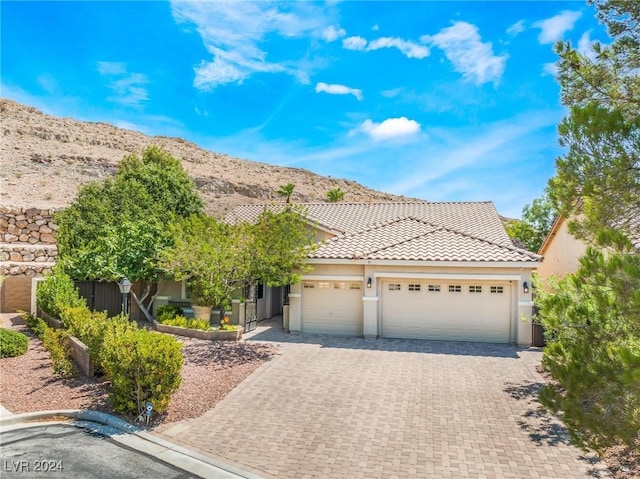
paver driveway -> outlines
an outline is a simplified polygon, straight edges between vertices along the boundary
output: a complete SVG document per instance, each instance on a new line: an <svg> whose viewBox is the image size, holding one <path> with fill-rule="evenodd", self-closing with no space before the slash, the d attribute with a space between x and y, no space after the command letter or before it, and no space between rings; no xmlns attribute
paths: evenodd
<svg viewBox="0 0 640 479"><path fill-rule="evenodd" d="M325 477L330 478L568 478L607 477L604 467L568 444L564 430L557 421L542 412L534 398L542 379L535 370L541 352L502 345L406 340L373 340L285 335L273 330L261 331L249 340L274 340L280 345L280 354L251 375L214 408L198 419L167 425L156 432L184 445L237 464L266 477L283 478Z"/></svg>

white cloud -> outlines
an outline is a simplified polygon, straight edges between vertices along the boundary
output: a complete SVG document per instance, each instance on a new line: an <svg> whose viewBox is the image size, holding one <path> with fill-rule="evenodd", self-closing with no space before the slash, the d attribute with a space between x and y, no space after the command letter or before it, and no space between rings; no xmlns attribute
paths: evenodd
<svg viewBox="0 0 640 479"><path fill-rule="evenodd" d="M329 84L322 82L318 82L315 88L315 92L324 92L329 94L340 95L353 95L357 100L361 101L363 97L361 90L348 87L344 85L336 84Z"/></svg>
<svg viewBox="0 0 640 479"><path fill-rule="evenodd" d="M330 15L326 14L330 6L325 7L309 2L284 2L275 4L264 2L195 2L173 1L171 5L174 19L178 22L194 25L212 59L204 59L195 68L194 87L203 90L210 90L227 83L240 83L255 73L276 73L281 72L293 75L301 82L308 82L308 75L294 59L280 62L272 62L268 60L268 53L262 48L266 35L275 34L286 39L307 36L325 39L327 35L342 35L342 31L337 29L331 30Z"/></svg>
<svg viewBox="0 0 640 479"><path fill-rule="evenodd" d="M366 49L367 51L371 51L386 48L396 48L408 58L413 58L422 59L430 55L429 48L423 45L420 45L413 42L393 37L383 37L370 41Z"/></svg>
<svg viewBox="0 0 640 479"><path fill-rule="evenodd" d="M574 11L566 10L550 18L536 22L533 26L541 29L538 39L541 44L547 44L555 42L562 39L564 33L572 29L575 23L582 15L580 11Z"/></svg>
<svg viewBox="0 0 640 479"><path fill-rule="evenodd" d="M373 51L385 48L396 48L408 58L413 58L422 59L428 56L430 52L427 46L422 45L396 37L383 37L369 41L359 36L354 36L343 39L343 48L350 50L363 51Z"/></svg>
<svg viewBox="0 0 640 479"><path fill-rule="evenodd" d="M450 27L445 28L435 35L431 36L427 35L421 37L421 41L432 44L442 49L449 60L453 63L455 70L461 73L466 80L475 80L476 85L492 81L497 82L504 72L507 55L494 55L491 42L482 42L476 26L465 22L456 22Z"/></svg>
<svg viewBox="0 0 640 479"><path fill-rule="evenodd" d="M593 44L597 42L590 40L590 36L591 30L584 32L580 39L578 43L577 49L579 53L580 53L592 61L596 59L597 54L593 50Z"/></svg>
<svg viewBox="0 0 640 479"><path fill-rule="evenodd" d="M552 76L556 76L558 72L558 67L556 63L555 62L551 62L549 63L544 63L543 66L543 76L547 75Z"/></svg>
<svg viewBox="0 0 640 479"><path fill-rule="evenodd" d="M473 166L489 162L489 158L504 158L506 154L517 159L519 151L523 146L522 138L527 138L542 130L552 127L558 120L560 113L553 111L538 111L525 113L509 119L489 124L479 130L475 127L470 131L449 132L449 138L445 142L437 161L434 163L431 155L425 158L423 167L416 163L410 173L399 180L384 186L384 190L397 194L411 194L419 189L438 183L453 173L468 170ZM456 177L461 178L463 174Z"/></svg>
<svg viewBox="0 0 640 479"><path fill-rule="evenodd" d="M121 75L126 73L127 69L125 63L121 62L106 62L102 61L97 63L97 68L98 72L102 75Z"/></svg>
<svg viewBox="0 0 640 479"><path fill-rule="evenodd" d="M369 119L365 120L359 127L352 131L352 133L363 132L367 134L373 139L377 141L399 138L405 138L419 132L421 128L420 124L414 120L411 120L405 117L387 119L379 123L375 123Z"/></svg>
<svg viewBox="0 0 640 479"><path fill-rule="evenodd" d="M330 43L336 40L345 36L346 32L344 29L331 25L325 29L322 33L322 37L326 42Z"/></svg>
<svg viewBox="0 0 640 479"><path fill-rule="evenodd" d="M143 103L148 100L148 92L145 86L150 82L145 74L137 73L129 73L125 63L117 62L97 62L97 69L100 74L109 79L108 88L112 91L113 95L107 98L107 100L127 106L138 107Z"/></svg>
<svg viewBox="0 0 640 479"><path fill-rule="evenodd" d="M516 22L507 28L506 33L514 37L521 33L525 30L524 21L525 20L521 20Z"/></svg>
<svg viewBox="0 0 640 479"><path fill-rule="evenodd" d="M367 41L363 38L359 36L352 36L344 39L343 38L342 47L349 50L364 51L367 45Z"/></svg>
<svg viewBox="0 0 640 479"><path fill-rule="evenodd" d="M404 88L402 87L398 87L398 88L386 90L380 92L381 96L382 96L386 98L394 98L401 94L403 92Z"/></svg>

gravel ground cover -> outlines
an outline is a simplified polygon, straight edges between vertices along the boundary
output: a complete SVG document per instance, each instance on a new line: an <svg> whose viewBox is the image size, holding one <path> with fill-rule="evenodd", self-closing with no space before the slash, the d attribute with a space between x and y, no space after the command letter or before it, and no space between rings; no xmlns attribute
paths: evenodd
<svg viewBox="0 0 640 479"><path fill-rule="evenodd" d="M0 314L0 326L21 331L29 336L29 348L26 354L17 357L0 359L0 404L13 413L18 413L57 409L90 409L113 413L108 397L109 383L105 378L87 378L79 374L71 379L63 379L54 375L48 353L39 340L32 335L18 314ZM182 383L179 389L173 396L167 412L159 416L155 416L151 426L197 417L213 407L237 385L277 352L276 348L270 345L240 342L207 341L190 338L177 338L183 345L184 363L182 369ZM122 417L126 420L134 422L136 418Z"/></svg>

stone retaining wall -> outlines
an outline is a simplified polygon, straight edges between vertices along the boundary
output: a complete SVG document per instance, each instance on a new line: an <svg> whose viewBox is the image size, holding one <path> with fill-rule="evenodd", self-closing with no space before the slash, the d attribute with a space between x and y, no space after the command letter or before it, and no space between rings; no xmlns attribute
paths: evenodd
<svg viewBox="0 0 640 479"><path fill-rule="evenodd" d="M55 209L20 208L0 206L0 275L8 278L15 277L35 277L48 273L57 261L58 255L56 243L57 227L53 220Z"/></svg>
<svg viewBox="0 0 640 479"><path fill-rule="evenodd" d="M56 243L56 238L57 226L53 221L53 215L56 210L52 209L24 208L16 208L0 206L0 243L10 243L47 244L52 245Z"/></svg>

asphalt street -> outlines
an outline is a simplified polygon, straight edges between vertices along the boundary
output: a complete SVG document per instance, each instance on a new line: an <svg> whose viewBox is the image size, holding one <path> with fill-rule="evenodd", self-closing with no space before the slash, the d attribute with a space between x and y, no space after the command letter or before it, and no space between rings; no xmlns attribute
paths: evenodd
<svg viewBox="0 0 640 479"><path fill-rule="evenodd" d="M183 479L199 477L160 461L156 458L129 448L97 431L105 426L90 428L79 428L71 424L40 425L26 429L2 432L0 451L0 475L4 478L29 478L110 479L114 478L133 479Z"/></svg>

